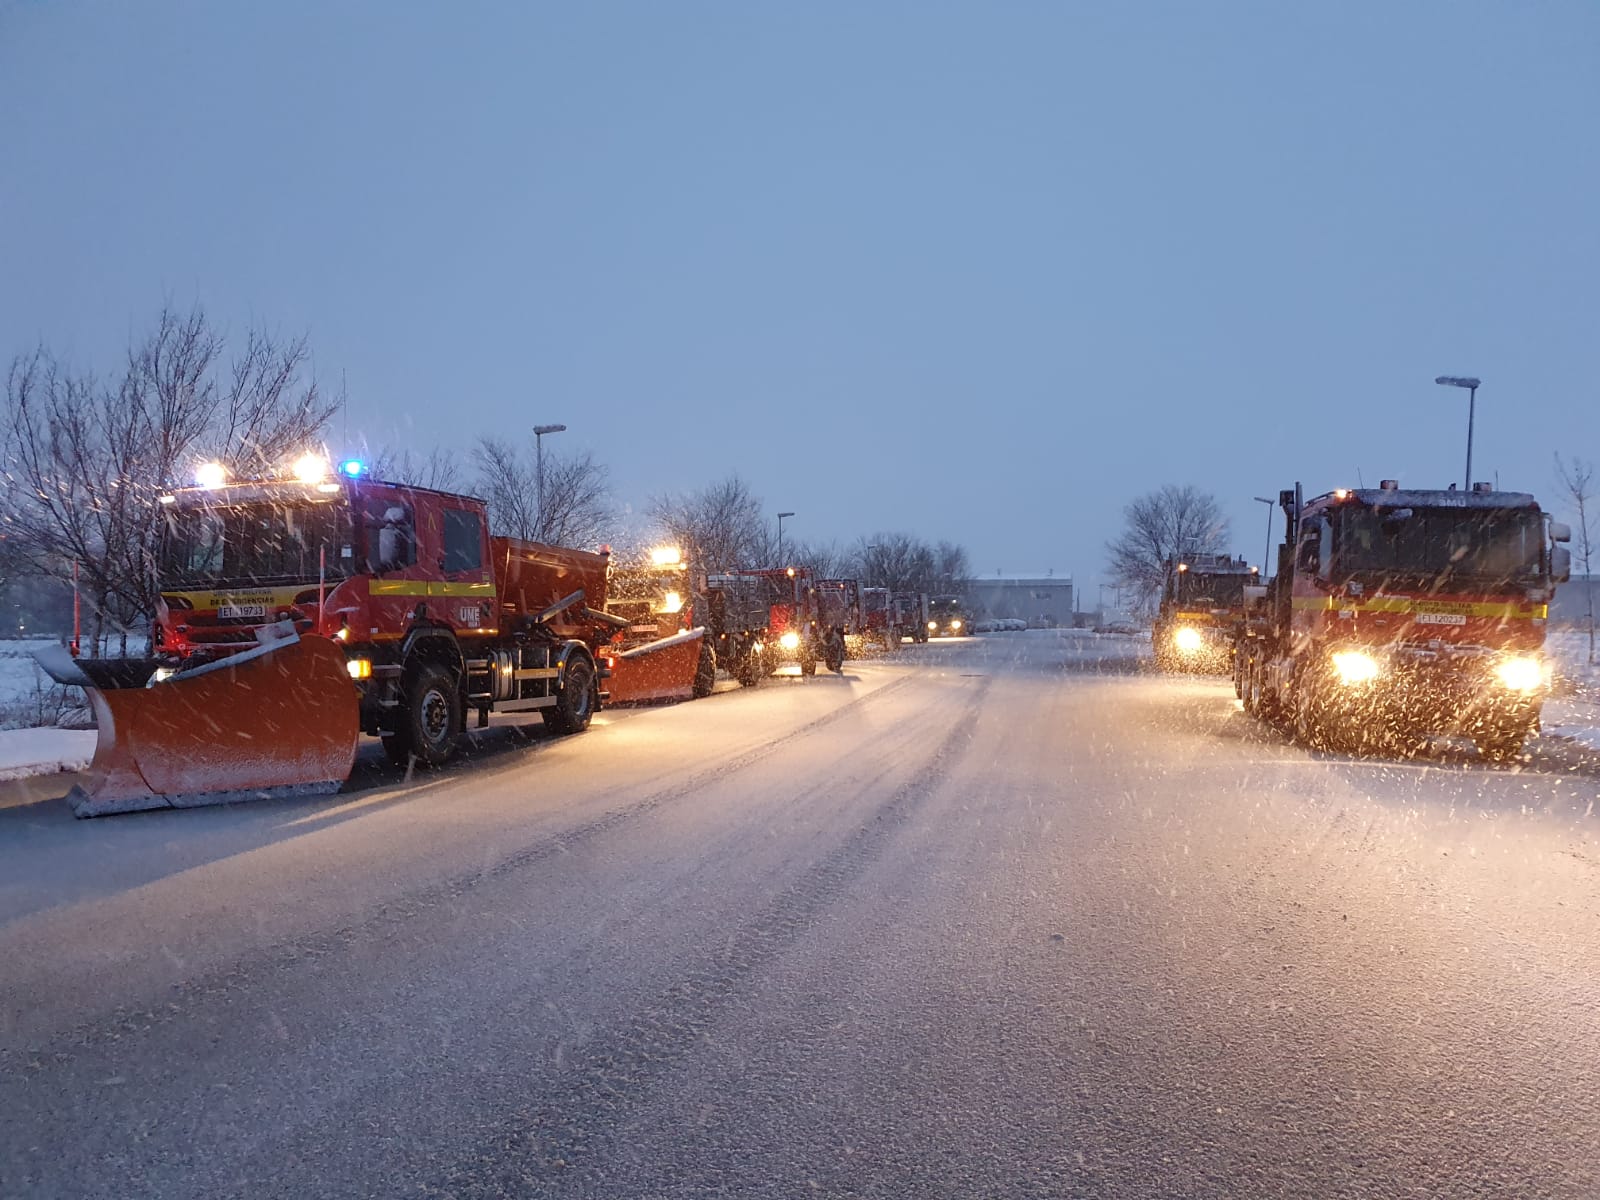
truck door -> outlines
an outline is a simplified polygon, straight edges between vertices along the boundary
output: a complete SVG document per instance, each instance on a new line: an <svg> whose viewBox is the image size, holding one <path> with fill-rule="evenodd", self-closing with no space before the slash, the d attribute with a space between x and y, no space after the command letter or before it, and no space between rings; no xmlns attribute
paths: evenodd
<svg viewBox="0 0 1600 1200"><path fill-rule="evenodd" d="M488 535L483 513L475 507L446 503L439 507L437 600L429 609L458 630L493 632L496 626L495 609L496 601L490 570Z"/></svg>

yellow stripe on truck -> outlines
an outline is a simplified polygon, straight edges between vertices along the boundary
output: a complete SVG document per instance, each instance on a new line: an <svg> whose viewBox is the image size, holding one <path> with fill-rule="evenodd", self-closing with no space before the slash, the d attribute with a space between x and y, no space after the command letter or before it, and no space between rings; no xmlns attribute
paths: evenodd
<svg viewBox="0 0 1600 1200"><path fill-rule="evenodd" d="M1523 605L1516 602L1464 602L1416 599L1397 597L1378 597L1362 600L1327 597L1293 597L1292 608L1298 611L1342 611L1380 613L1456 615L1474 617L1523 619L1547 619L1548 604Z"/></svg>
<svg viewBox="0 0 1600 1200"><path fill-rule="evenodd" d="M481 597L494 598L496 594L495 586L492 582L468 583L417 580L371 580L369 584L369 594L373 596L438 597Z"/></svg>

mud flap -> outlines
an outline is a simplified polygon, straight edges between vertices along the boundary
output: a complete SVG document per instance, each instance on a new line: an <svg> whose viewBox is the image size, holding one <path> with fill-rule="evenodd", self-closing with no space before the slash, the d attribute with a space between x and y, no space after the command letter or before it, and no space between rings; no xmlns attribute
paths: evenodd
<svg viewBox="0 0 1600 1200"><path fill-rule="evenodd" d="M670 699L692 698L705 630L697 628L617 654L610 654L609 704Z"/></svg>
<svg viewBox="0 0 1600 1200"><path fill-rule="evenodd" d="M99 731L95 754L82 782L67 796L77 817L87 817L160 808L179 808L285 796L329 794L338 790L353 768L359 734L359 700L341 648L323 637L288 635L144 687L153 667L108 661L75 661L63 653L40 652L40 663L57 681L84 687Z"/></svg>

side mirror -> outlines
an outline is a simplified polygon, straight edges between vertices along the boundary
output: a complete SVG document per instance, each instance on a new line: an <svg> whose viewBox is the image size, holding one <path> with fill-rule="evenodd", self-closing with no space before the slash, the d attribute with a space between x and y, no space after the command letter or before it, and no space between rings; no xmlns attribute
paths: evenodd
<svg viewBox="0 0 1600 1200"><path fill-rule="evenodd" d="M1560 522L1551 522L1549 529L1549 535L1552 541L1558 543L1565 543L1570 542L1572 534L1570 525Z"/></svg>
<svg viewBox="0 0 1600 1200"><path fill-rule="evenodd" d="M1552 548L1551 557L1551 578L1554 583L1564 583L1570 581L1571 569L1571 551L1564 547L1559 546Z"/></svg>

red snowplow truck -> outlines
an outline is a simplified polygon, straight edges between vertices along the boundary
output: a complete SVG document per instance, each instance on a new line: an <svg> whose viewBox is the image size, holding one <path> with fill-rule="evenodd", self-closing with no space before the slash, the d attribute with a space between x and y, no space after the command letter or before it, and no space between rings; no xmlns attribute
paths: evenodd
<svg viewBox="0 0 1600 1200"><path fill-rule="evenodd" d="M100 732L95 758L72 802L79 815L337 790L352 769L359 731L378 735L393 760L437 764L452 756L472 711L485 726L491 711L537 711L556 733L582 732L604 697L596 651L626 620L605 614L607 555L491 536L481 499L368 479L355 462L339 469L308 456L279 478L228 482L217 467L204 485L161 497L160 587L151 659L46 662L53 675L87 687Z"/></svg>
<svg viewBox="0 0 1600 1200"><path fill-rule="evenodd" d="M1157 665L1166 670L1225 674L1232 670L1235 648L1246 613L1246 589L1258 582L1258 569L1226 555L1205 554L1168 562L1158 613L1152 628L1152 648Z"/></svg>
<svg viewBox="0 0 1600 1200"><path fill-rule="evenodd" d="M1537 725L1551 675L1542 651L1549 600L1570 572L1569 529L1545 515L1532 496L1476 484L1471 491L1401 490L1393 480L1375 489L1341 489L1304 501L1300 486L1279 493L1288 528L1275 577L1265 591L1263 618L1249 622L1240 649L1239 686L1248 713L1289 726L1304 744L1333 750L1413 752L1431 733L1471 738L1485 758L1515 758Z"/></svg>
<svg viewBox="0 0 1600 1200"><path fill-rule="evenodd" d="M891 591L887 588L871 587L863 589L864 634L868 639L879 642L885 650L896 648L900 640L895 628Z"/></svg>
<svg viewBox="0 0 1600 1200"><path fill-rule="evenodd" d="M626 562L612 561L608 575L606 612L625 621L602 654L602 664L609 674L609 701L616 703L705 697L715 688L717 660L705 627L704 575L693 569L677 546L659 546Z"/></svg>

